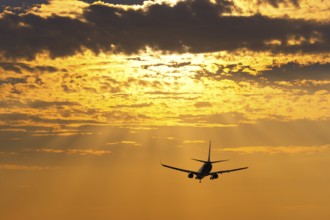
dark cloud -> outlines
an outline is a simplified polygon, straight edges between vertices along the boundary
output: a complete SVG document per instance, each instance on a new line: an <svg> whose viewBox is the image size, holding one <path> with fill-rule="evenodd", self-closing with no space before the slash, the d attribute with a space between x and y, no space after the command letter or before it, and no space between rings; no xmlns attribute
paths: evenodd
<svg viewBox="0 0 330 220"><path fill-rule="evenodd" d="M131 5L142 5L144 1L147 1L145 0L101 0L102 2L114 4ZM85 2L87 3L91 3L89 4L96 2L98 2L98 0L80 0Z"/></svg>
<svg viewBox="0 0 330 220"><path fill-rule="evenodd" d="M245 79L243 80L250 79L255 79L255 77L249 73L251 72L255 72L256 74L257 70L256 69L248 65L244 65L240 63L234 64L225 65L223 64L216 64L216 63L212 65L216 65L217 69L214 73L208 70L203 66L200 66L201 70L196 73L194 77L195 79L199 80L204 77L213 79L217 80L230 79L236 79L239 81Z"/></svg>
<svg viewBox="0 0 330 220"><path fill-rule="evenodd" d="M317 85L313 84L313 81L325 82L330 80L330 63L318 63L300 64L294 60L293 62L285 63L278 66L275 61L274 64L270 66L267 66L267 70L260 72L252 67L248 65L237 64L223 65L217 65L218 70L215 72L211 72L204 69L198 72L195 76L196 79L207 78L211 78L217 80L221 80L228 79L238 81L251 81L258 82L264 84L275 84L279 85L279 83L284 82L300 85L300 86L315 87L316 90L323 89L330 86L326 83L320 83ZM257 75L252 75L251 72L258 73ZM306 82L303 84L300 82L302 81Z"/></svg>
<svg viewBox="0 0 330 220"><path fill-rule="evenodd" d="M56 67L50 66L35 66L34 68L39 71L41 72L45 72L50 73L54 72L58 70ZM66 71L64 70L62 69L62 71Z"/></svg>
<svg viewBox="0 0 330 220"><path fill-rule="evenodd" d="M301 65L295 62L289 62L289 63L278 66L269 67L269 70L265 71L260 75L255 77L263 80L264 82L274 84L274 82L277 86L281 86L280 82L288 82L292 84L288 86L293 88L303 89L306 91L313 93L319 90L326 90L330 91L330 84L325 81L330 81L330 63L323 63L325 64L317 63L305 65ZM244 79L247 75L245 73L243 77ZM318 82L323 82L325 83L316 83Z"/></svg>
<svg viewBox="0 0 330 220"><path fill-rule="evenodd" d="M7 78L5 79L1 79L0 82L0 87L3 84L9 84L14 85L24 83L28 82L27 81L27 79L25 78Z"/></svg>
<svg viewBox="0 0 330 220"><path fill-rule="evenodd" d="M38 52L49 51L52 57L69 56L88 48L96 53L103 51L122 52L129 54L135 53L147 46L164 51L175 52L191 52L196 53L220 51L224 50L231 51L244 48L256 51L262 51L269 50L275 52L295 53L300 52L328 52L330 48L330 25L326 23L321 23L299 19L279 18L271 18L259 15L247 17L233 16L221 16L226 12L230 12L235 6L229 1L218 1L215 5L207 0L189 0L177 3L174 7L165 4L153 4L146 10L120 9L122 8L95 4L86 8L82 16L86 20L83 21L67 17L54 16L43 18L36 15L19 15L6 14L0 20L0 51L7 57L15 58L22 57L33 59ZM299 39L306 39L299 44L291 45L287 40L293 37ZM268 44L273 40L281 41L281 44ZM313 39L314 43L308 43ZM314 41L316 36L318 40Z"/></svg>
<svg viewBox="0 0 330 220"><path fill-rule="evenodd" d="M279 65L267 66L268 70L266 70L257 75L252 75L248 72L244 72L243 70L250 67L237 65L222 66L223 68L220 67L217 74L221 79L225 78L238 80L258 80L258 81L262 80L266 82L272 83L281 81L292 82L299 80L330 80L330 63L316 63L304 65L300 64L296 62L290 62L285 64ZM222 69L225 68L230 69L228 74L223 74ZM207 74L208 76L211 74Z"/></svg>
<svg viewBox="0 0 330 220"><path fill-rule="evenodd" d="M172 68L178 68L186 66L190 66L191 64L191 62L170 62L169 64L163 63L151 64L147 65L143 65L142 68L147 69L151 68L149 67L153 67L166 66Z"/></svg>
<svg viewBox="0 0 330 220"><path fill-rule="evenodd" d="M0 27L1 31L0 40L0 51L4 53L5 56L10 57L24 57L30 59L34 58L37 53L44 51L49 51L52 56L56 57L75 54L74 53L81 50L81 46L85 45L89 45L88 38L88 32L90 32L89 26L81 21L72 19L70 18L55 16L47 18L43 18L32 14L20 16L11 14L6 14L0 21ZM21 26L22 23L26 25Z"/></svg>
<svg viewBox="0 0 330 220"><path fill-rule="evenodd" d="M12 71L17 73L21 73L21 68L25 69L30 67L27 66L29 65L14 63L0 62L0 68L1 68L6 71Z"/></svg>
<svg viewBox="0 0 330 220"><path fill-rule="evenodd" d="M273 6L274 7L278 8L281 4L286 5L293 5L297 7L299 7L300 3L300 0L258 0L257 3L258 5L269 4ZM128 5L142 5L144 1L148 1L146 0L80 0L88 3L94 3L99 1L107 3L115 4ZM217 2L221 2L221 0L217 0Z"/></svg>
<svg viewBox="0 0 330 220"><path fill-rule="evenodd" d="M57 71L57 68L52 66L32 66L28 64L16 62L15 63L11 62L0 62L0 68L1 68L6 71L12 71L18 73L22 73L22 70L25 70L30 72L34 72L36 71L41 72L45 72L49 73Z"/></svg>
<svg viewBox="0 0 330 220"><path fill-rule="evenodd" d="M24 104L22 102L15 100L1 100L0 103L0 108L7 108L20 107L24 107Z"/></svg>
<svg viewBox="0 0 330 220"><path fill-rule="evenodd" d="M1 0L0 2L0 6L4 6L17 7L21 7L25 5L31 5L42 4L46 4L50 2L47 0Z"/></svg>
<svg viewBox="0 0 330 220"><path fill-rule="evenodd" d="M1 0L0 3L0 12L1 12L5 9L10 11L19 13L22 12L26 11L30 8L41 4L48 4L49 2L49 0Z"/></svg>
<svg viewBox="0 0 330 220"><path fill-rule="evenodd" d="M289 63L279 66L275 66L273 67L269 70L263 72L261 76L269 80L270 81L281 81L306 80L330 80L330 63L320 64L322 63L317 63L306 65L301 65L295 62L289 62Z"/></svg>
<svg viewBox="0 0 330 220"><path fill-rule="evenodd" d="M59 101L51 102L44 101L38 100L40 101L36 101L28 102L27 105L28 106L32 108L52 108L50 107L62 108L66 106L70 106L70 107L74 106L78 106L79 105L78 103L70 102L63 102Z"/></svg>
<svg viewBox="0 0 330 220"><path fill-rule="evenodd" d="M167 92L161 91L155 90L157 91L149 92L145 92L146 95L150 95L152 98L159 99L174 99L179 100L177 99L188 100L195 100L199 98L199 93L195 93L191 92L192 93L182 92Z"/></svg>

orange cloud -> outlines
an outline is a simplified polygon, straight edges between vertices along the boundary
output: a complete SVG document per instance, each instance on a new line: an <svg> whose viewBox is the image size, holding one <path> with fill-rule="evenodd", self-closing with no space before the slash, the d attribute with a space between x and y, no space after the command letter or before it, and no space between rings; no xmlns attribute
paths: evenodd
<svg viewBox="0 0 330 220"><path fill-rule="evenodd" d="M244 147L230 148L226 148L220 149L220 151L231 152L235 152L245 154L263 153L272 154L292 154L305 153L309 153L324 152L329 151L330 147L330 145L325 145L321 146L280 146L276 147L272 146L252 146Z"/></svg>
<svg viewBox="0 0 330 220"><path fill-rule="evenodd" d="M126 140L126 141L111 142L105 144L108 145L117 145L122 144L126 145L141 146L141 144L140 144L135 141Z"/></svg>
<svg viewBox="0 0 330 220"><path fill-rule="evenodd" d="M48 153L63 154L67 154L84 155L90 155L101 156L113 153L111 151L103 150L85 149L58 149L40 148L42 149L37 149L32 151Z"/></svg>
<svg viewBox="0 0 330 220"><path fill-rule="evenodd" d="M21 165L16 164L0 164L0 170L9 170L26 171L34 171L51 170L56 170L60 169L60 167L56 167L40 166Z"/></svg>
<svg viewBox="0 0 330 220"><path fill-rule="evenodd" d="M186 144L201 144L207 142L204 140L185 140L181 143Z"/></svg>

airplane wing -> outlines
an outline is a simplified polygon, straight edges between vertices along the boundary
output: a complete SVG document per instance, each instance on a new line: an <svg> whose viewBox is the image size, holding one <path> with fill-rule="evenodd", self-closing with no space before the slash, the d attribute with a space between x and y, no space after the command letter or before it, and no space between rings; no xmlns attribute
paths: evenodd
<svg viewBox="0 0 330 220"><path fill-rule="evenodd" d="M177 170L183 172L196 174L195 175L199 174L197 173L199 172L183 169L167 165L161 163L162 166L172 169Z"/></svg>
<svg viewBox="0 0 330 220"><path fill-rule="evenodd" d="M243 168L239 168L227 170L218 171L212 172L208 175L217 174L228 173L241 170L247 169L249 167L241 167Z"/></svg>

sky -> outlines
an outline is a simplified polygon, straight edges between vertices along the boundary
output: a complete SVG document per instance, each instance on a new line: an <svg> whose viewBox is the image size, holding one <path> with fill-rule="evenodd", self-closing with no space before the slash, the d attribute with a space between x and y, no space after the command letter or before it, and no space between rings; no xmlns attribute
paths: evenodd
<svg viewBox="0 0 330 220"><path fill-rule="evenodd" d="M327 170L330 164L330 2L318 0L103 0L0 0L0 219L22 220L62 220L151 219L220 219L271 220L312 219L325 220L330 218L330 174ZM249 166L247 170L220 175L218 180L203 179L202 183L188 178L187 174L161 167L161 162L186 169L198 170L200 164L190 158L206 159L210 139L212 143L211 160L229 159L228 162L214 164L213 171Z"/></svg>

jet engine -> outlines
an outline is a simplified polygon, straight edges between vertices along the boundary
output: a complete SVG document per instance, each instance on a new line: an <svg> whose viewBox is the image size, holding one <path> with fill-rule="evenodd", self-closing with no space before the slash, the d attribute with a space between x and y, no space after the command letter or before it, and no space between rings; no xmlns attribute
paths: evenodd
<svg viewBox="0 0 330 220"><path fill-rule="evenodd" d="M211 180L216 179L218 178L218 174L217 173L213 173L215 174L212 174L210 178Z"/></svg>
<svg viewBox="0 0 330 220"><path fill-rule="evenodd" d="M193 178L194 176L194 174L193 173L189 173L188 176L188 178Z"/></svg>

